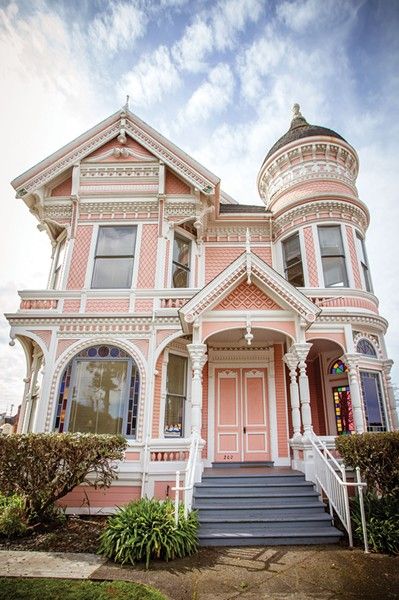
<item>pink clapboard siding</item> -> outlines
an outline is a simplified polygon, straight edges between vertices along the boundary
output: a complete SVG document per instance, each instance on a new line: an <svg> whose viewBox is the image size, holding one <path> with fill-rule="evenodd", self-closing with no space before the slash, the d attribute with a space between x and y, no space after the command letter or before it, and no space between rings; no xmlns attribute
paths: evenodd
<svg viewBox="0 0 399 600"><path fill-rule="evenodd" d="M73 508L89 507L92 508L100 508L118 506L129 503L131 501L139 499L141 494L141 488L137 486L112 486L106 490L96 489L90 486L84 485L76 487L57 503L61 506Z"/></svg>

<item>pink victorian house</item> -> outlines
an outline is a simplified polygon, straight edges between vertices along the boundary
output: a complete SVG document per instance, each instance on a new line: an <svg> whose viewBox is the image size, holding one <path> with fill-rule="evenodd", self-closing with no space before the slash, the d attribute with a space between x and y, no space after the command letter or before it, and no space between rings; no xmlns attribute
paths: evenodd
<svg viewBox="0 0 399 600"><path fill-rule="evenodd" d="M222 191L220 179L124 107L14 180L14 188L51 240L53 256L47 289L22 291L20 309L8 316L12 336L22 344L27 358L26 382L19 424L19 431L123 433L129 443L118 481L106 492L76 489L66 500L70 510L84 512L89 498L91 511L111 512L115 506L144 495L162 498L172 494L176 471L185 468L193 435L200 435L200 450L195 479L194 504L200 511L202 543L236 542L241 521L272 523L255 541L289 539L281 533L290 514L294 524L289 541L336 540L338 533L327 519L312 480L312 452L307 441L313 432L331 448L336 436L355 432L392 430L398 426L389 374L392 363L387 356L384 339L387 322L378 312L364 242L370 214L355 189L359 163L355 149L333 130L308 124L296 105L289 130L269 149L256 180L263 205L241 205ZM262 494L265 476L275 476L270 494Z"/></svg>

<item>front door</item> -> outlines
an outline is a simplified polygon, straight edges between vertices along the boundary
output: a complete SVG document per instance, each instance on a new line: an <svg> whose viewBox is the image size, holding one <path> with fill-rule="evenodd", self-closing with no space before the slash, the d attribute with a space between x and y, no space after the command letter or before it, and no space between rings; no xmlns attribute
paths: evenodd
<svg viewBox="0 0 399 600"><path fill-rule="evenodd" d="M215 462L222 462L261 461L270 460L270 447L269 424L267 414L268 405L267 398L267 373L265 368L229 368L225 369L219 368L215 372Z"/></svg>

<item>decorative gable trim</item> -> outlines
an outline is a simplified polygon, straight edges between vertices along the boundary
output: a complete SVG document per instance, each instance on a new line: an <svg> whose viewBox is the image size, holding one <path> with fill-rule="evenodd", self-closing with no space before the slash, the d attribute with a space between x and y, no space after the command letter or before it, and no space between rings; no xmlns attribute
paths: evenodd
<svg viewBox="0 0 399 600"><path fill-rule="evenodd" d="M321 310L309 299L260 258L251 252L246 251L242 254L214 279L184 305L179 311L182 327L185 332L189 332L193 322L204 312L212 309L235 288L245 280L249 283L253 281L270 290L273 296L277 298L300 316L309 324L313 323Z"/></svg>
<svg viewBox="0 0 399 600"><path fill-rule="evenodd" d="M121 110L92 128L12 181L12 185L17 192L17 196L22 197L29 193L33 193L42 186L48 183L64 171L88 156L107 142L118 136L121 141L127 133L150 152L159 160L163 162L186 181L208 196L214 194L220 182L220 179L147 124L142 121L128 110Z"/></svg>
<svg viewBox="0 0 399 600"><path fill-rule="evenodd" d="M259 287L253 284L249 284L245 281L244 281L231 291L220 303L215 306L214 310L282 310L282 307L277 304L274 300L262 292Z"/></svg>

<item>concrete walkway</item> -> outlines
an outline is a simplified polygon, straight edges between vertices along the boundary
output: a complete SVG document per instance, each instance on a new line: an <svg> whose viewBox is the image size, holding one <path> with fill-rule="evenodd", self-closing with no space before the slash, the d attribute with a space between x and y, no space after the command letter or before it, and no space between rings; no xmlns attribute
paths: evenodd
<svg viewBox="0 0 399 600"><path fill-rule="evenodd" d="M92 554L74 553L53 553L29 551L0 551L0 577L37 577L54 578L77 579L87 579L102 565L107 561L105 559Z"/></svg>
<svg viewBox="0 0 399 600"><path fill-rule="evenodd" d="M141 566L130 566L120 567L93 554L0 551L0 577L38 577L133 581L148 584L160 590L171 600L383 600L399 599L399 558L371 554L366 556L360 549L351 551L343 547L325 546L236 548L202 548L196 556L167 563L156 562L148 572Z"/></svg>

